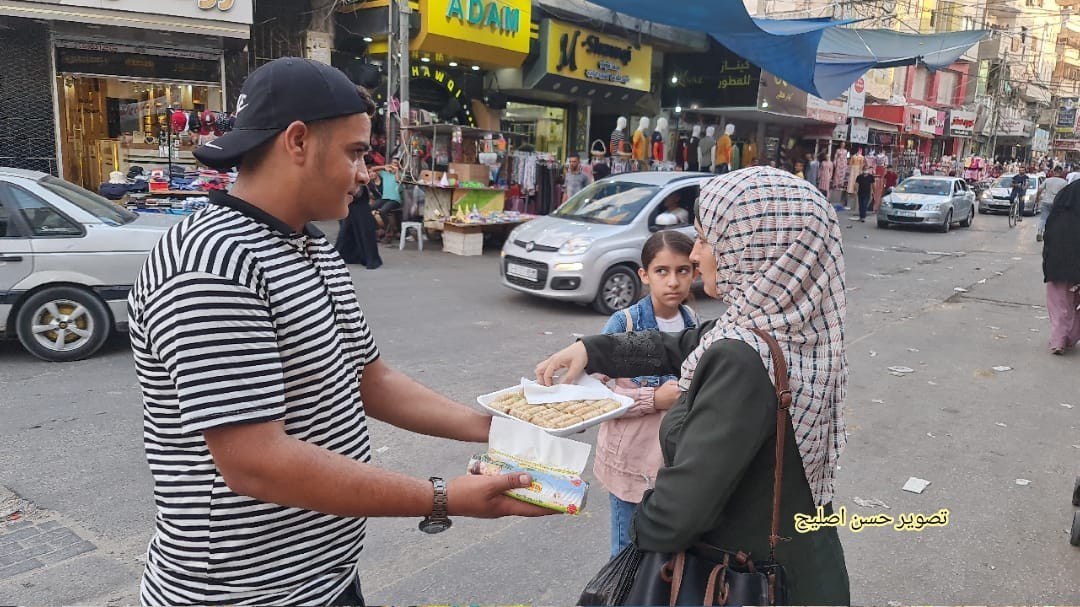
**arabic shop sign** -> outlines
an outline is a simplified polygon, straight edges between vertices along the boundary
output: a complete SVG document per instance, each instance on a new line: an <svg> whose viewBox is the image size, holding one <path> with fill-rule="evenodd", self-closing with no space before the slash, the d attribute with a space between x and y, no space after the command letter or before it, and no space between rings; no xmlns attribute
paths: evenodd
<svg viewBox="0 0 1080 607"><path fill-rule="evenodd" d="M952 137L969 137L973 136L977 119L977 115L975 111L954 110L950 112L949 121L949 132Z"/></svg>
<svg viewBox="0 0 1080 607"><path fill-rule="evenodd" d="M1048 130L1042 129L1035 129L1034 135L1032 141L1032 150L1036 152L1047 152L1049 149L1049 144L1050 134Z"/></svg>
<svg viewBox="0 0 1080 607"><path fill-rule="evenodd" d="M846 112L849 117L862 117L864 113L866 94L866 85L864 77L860 77L856 82L852 84L847 93L847 103Z"/></svg>
<svg viewBox="0 0 1080 607"><path fill-rule="evenodd" d="M757 100L761 74L760 69L714 41L710 41L710 50L703 54L665 54L661 96L663 107L704 108L753 108Z"/></svg>
<svg viewBox="0 0 1080 607"><path fill-rule="evenodd" d="M997 135L1000 137L1019 137L1023 138L1033 135L1034 125L1030 120L1011 118L1001 118L999 121L998 131Z"/></svg>
<svg viewBox="0 0 1080 607"><path fill-rule="evenodd" d="M808 98L807 93L795 87L779 77L762 70L758 105L759 109L772 113L802 117L806 117Z"/></svg>
<svg viewBox="0 0 1080 607"><path fill-rule="evenodd" d="M410 46L415 50L444 54L451 58L468 60L488 65L507 66L520 66L529 52L532 7L531 0L420 0L421 31Z"/></svg>
<svg viewBox="0 0 1080 607"><path fill-rule="evenodd" d="M1056 128L1057 133L1062 134L1074 134L1076 129L1078 98L1063 98L1059 106Z"/></svg>
<svg viewBox="0 0 1080 607"><path fill-rule="evenodd" d="M461 83L451 74L445 70L424 65L412 65L410 72L411 78L415 79L420 78L432 81L447 91L449 97L457 101L461 108L461 113L465 118L468 126L476 126L475 119L469 108L469 103Z"/></svg>
<svg viewBox="0 0 1080 607"><path fill-rule="evenodd" d="M652 47L644 44L637 47L626 41L595 31L548 19L541 23L541 37L547 73L559 75L579 80L601 83L645 92L649 91L651 83Z"/></svg>
<svg viewBox="0 0 1080 607"><path fill-rule="evenodd" d="M253 23L253 0L156 0L149 2L142 0L36 0L33 4L46 4L130 12L156 16L161 15L247 24Z"/></svg>

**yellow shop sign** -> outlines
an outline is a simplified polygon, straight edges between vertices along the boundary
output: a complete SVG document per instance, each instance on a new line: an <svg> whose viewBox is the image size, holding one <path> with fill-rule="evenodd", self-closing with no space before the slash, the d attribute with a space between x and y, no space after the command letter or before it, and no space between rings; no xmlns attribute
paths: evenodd
<svg viewBox="0 0 1080 607"><path fill-rule="evenodd" d="M649 91L651 82L652 48L646 44L636 47L627 41L591 30L548 19L541 24L541 37L546 55L547 72L589 82L604 84L641 91Z"/></svg>
<svg viewBox="0 0 1080 607"><path fill-rule="evenodd" d="M529 52L532 0L420 0L421 30L415 45L416 50L445 54L449 57L473 61L490 66L521 66Z"/></svg>

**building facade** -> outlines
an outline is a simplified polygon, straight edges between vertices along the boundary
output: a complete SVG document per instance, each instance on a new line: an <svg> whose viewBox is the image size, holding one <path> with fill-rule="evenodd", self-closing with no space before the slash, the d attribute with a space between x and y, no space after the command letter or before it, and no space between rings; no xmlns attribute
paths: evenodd
<svg viewBox="0 0 1080 607"><path fill-rule="evenodd" d="M225 57L228 49L244 45L249 38L253 14L252 0L220 0L214 3L191 0L159 0L149 13L146 3L135 0L82 0L46 1L0 0L0 49L7 60L4 79L0 79L0 113L17 126L0 137L0 164L49 172L95 191L115 169L125 172L132 166L161 163L179 130L172 115L183 113L186 146L174 143L173 158L185 159L197 141L198 130L189 129L206 111L215 116L215 122L202 128L217 129L216 117L225 114L228 91L225 80Z"/></svg>

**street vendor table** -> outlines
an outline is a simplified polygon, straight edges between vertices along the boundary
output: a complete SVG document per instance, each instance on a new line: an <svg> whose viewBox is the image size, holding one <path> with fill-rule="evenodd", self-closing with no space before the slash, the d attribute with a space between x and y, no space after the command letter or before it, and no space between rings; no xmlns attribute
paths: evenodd
<svg viewBox="0 0 1080 607"><path fill-rule="evenodd" d="M501 234L506 235L517 226L536 217L531 215L518 215L517 217L476 222L462 222L452 219L440 222L443 239L443 251L464 256L482 255L485 234Z"/></svg>
<svg viewBox="0 0 1080 607"><path fill-rule="evenodd" d="M506 190L498 188L466 188L451 186L442 186L418 182L404 182L403 185L419 187L424 192L424 227L426 231L443 231L443 219L456 215L459 208L467 214L475 208L481 215L504 211Z"/></svg>

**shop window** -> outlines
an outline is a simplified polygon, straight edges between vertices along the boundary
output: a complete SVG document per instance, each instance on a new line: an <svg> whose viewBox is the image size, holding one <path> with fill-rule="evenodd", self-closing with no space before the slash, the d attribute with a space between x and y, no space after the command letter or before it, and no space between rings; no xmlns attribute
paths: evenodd
<svg viewBox="0 0 1080 607"><path fill-rule="evenodd" d="M501 123L502 130L522 134L528 143L534 147L536 152L549 153L559 158L566 158L568 111L560 108L513 102L508 102Z"/></svg>
<svg viewBox="0 0 1080 607"><path fill-rule="evenodd" d="M929 83L928 72L925 68L919 67L915 72L913 82L912 81L911 97L918 100L928 100L928 85Z"/></svg>
<svg viewBox="0 0 1080 607"><path fill-rule="evenodd" d="M30 228L33 237L49 237L80 236L84 233L80 225L68 218L36 195L14 186L5 186L3 192L5 200L17 209Z"/></svg>
<svg viewBox="0 0 1080 607"><path fill-rule="evenodd" d="M960 81L960 76L957 72L941 71L939 74L938 86L936 98L936 102L943 105L953 105L959 95L958 89Z"/></svg>
<svg viewBox="0 0 1080 607"><path fill-rule="evenodd" d="M219 86L141 81L131 78L60 75L57 80L61 120L60 128L66 179L92 191L97 191L100 184L107 181L112 171L128 172L132 166L140 166L146 171L167 166L170 161L166 149L171 141L173 165L188 169L195 168L196 162L192 154L202 136L212 137L220 132L219 120L223 106L223 95ZM202 111L211 111L214 124L201 125L200 118ZM169 112L169 108L182 112L183 119L175 122Z"/></svg>

